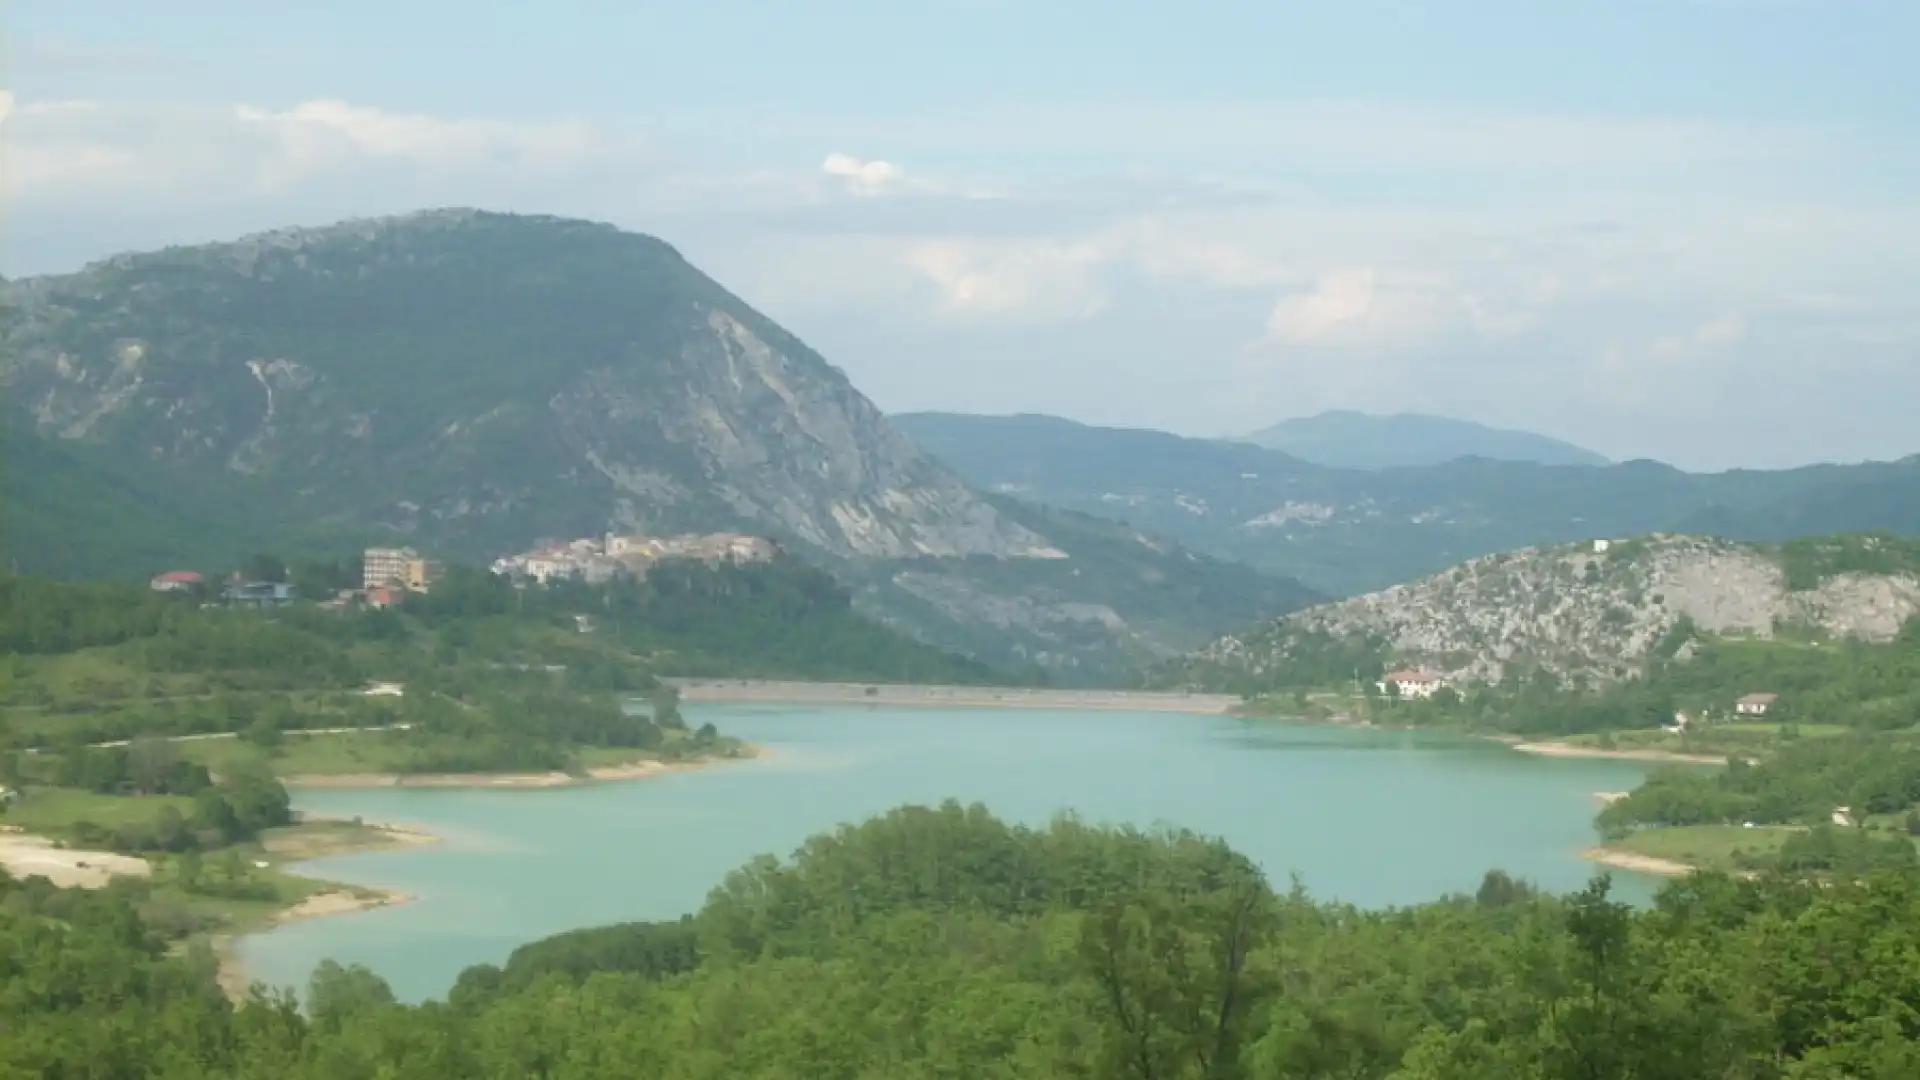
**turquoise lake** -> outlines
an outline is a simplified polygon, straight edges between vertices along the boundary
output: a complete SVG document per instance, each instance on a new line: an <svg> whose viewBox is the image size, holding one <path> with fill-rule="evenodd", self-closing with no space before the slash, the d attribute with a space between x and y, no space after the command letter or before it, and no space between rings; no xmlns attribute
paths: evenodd
<svg viewBox="0 0 1920 1080"><path fill-rule="evenodd" d="M295 805L304 810L422 826L447 838L444 844L312 861L301 870L322 878L403 890L419 898L410 905L295 923L243 941L240 954L250 976L275 985L299 987L321 959L368 964L408 1000L442 996L462 968L503 960L515 946L564 929L689 913L728 871L760 853L789 854L809 835L907 803L981 802L1002 818L1038 824L1065 810L1095 822L1182 826L1221 837L1261 864L1282 889L1297 874L1315 896L1375 906L1416 903L1475 888L1486 870L1496 867L1555 890L1579 888L1597 871L1576 853L1594 840L1595 792L1630 789L1647 767L1626 761L1538 758L1484 740L1160 713L885 708L862 706L763 707L697 706L687 716L769 748L766 758L643 781L559 789L510 791L399 789L300 792ZM1643 901L1658 883L1615 873L1617 895Z"/></svg>

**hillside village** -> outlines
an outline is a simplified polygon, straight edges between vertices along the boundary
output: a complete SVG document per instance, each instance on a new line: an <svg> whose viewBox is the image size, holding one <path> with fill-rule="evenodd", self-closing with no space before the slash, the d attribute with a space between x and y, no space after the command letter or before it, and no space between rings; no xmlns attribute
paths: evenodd
<svg viewBox="0 0 1920 1080"><path fill-rule="evenodd" d="M656 563L671 560L694 560L710 564L767 562L782 553L779 545L768 539L735 532L662 536L609 534L601 538L541 541L527 551L494 559L489 570L518 584L576 580L589 584L603 584L621 578L641 578ZM426 594L446 572L445 564L410 547L368 547L358 559L358 587L336 587L323 596L302 596L285 567L252 566L231 572L219 585L197 570L171 570L154 575L148 584L153 591L194 597L209 605L269 607L309 598L324 607L364 606L378 609L398 605L409 593Z"/></svg>
<svg viewBox="0 0 1920 1080"><path fill-rule="evenodd" d="M545 540L526 552L500 557L491 564L492 573L518 581L529 580L542 584L556 580L579 580L589 584L602 584L622 576L643 577L649 567L663 560L688 559L711 563L730 561L744 563L771 561L782 549L770 539L737 533L714 533L659 536L607 534L604 538L581 538L565 541Z"/></svg>

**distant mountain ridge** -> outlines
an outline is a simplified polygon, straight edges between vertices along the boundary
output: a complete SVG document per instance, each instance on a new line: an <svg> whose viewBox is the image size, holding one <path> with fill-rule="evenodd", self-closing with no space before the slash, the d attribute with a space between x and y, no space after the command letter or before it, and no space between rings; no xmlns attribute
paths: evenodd
<svg viewBox="0 0 1920 1080"><path fill-rule="evenodd" d="M1353 596L1422 577L1479 555L1594 537L1697 532L1765 542L1826 533L1882 530L1920 535L1920 454L1895 462L1694 475L1657 462L1633 461L1604 467L1543 465L1472 458L1434 466L1371 470L1333 469L1246 443L1185 438L1157 431L1092 427L1052 416L895 415L893 422L933 456L986 490L1120 520L1216 555L1296 578L1325 593Z"/></svg>
<svg viewBox="0 0 1920 1080"><path fill-rule="evenodd" d="M1420 413L1372 414L1350 410L1331 410L1307 417L1290 419L1237 440L1280 451L1312 463L1336 468L1373 469L1440 465L1470 457L1548 465L1604 466L1612 463L1605 456L1567 442L1531 432L1497 428L1470 421Z"/></svg>
<svg viewBox="0 0 1920 1080"><path fill-rule="evenodd" d="M1139 656L1184 652L1238 623L1291 610L1315 594L1152 538L1139 542L982 494L905 438L834 366L656 239L594 222L453 209L264 233L229 242L114 256L75 272L0 285L0 375L10 477L4 518L8 555L26 572L141 578L177 562L229 566L245 551L334 555L397 540L476 565L544 536L729 531L770 536L854 586L863 609L939 643L1016 664L1038 656L1066 678L1104 678ZM1184 608L1141 592L1139 581L1187 582L1196 594L1239 600Z"/></svg>

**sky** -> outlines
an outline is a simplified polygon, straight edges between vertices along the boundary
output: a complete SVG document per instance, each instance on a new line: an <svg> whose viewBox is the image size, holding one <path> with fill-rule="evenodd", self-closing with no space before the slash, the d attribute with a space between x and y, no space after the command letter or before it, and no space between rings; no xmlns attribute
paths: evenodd
<svg viewBox="0 0 1920 1080"><path fill-rule="evenodd" d="M1698 470L1894 458L1920 451L1920 178L1920 4L1905 0L1182 0L737 0L507 3L335 0L323 5L131 0L0 0L0 273L55 273L119 251L232 238L255 230L452 205L585 217L656 235L825 355L887 411L1046 412L1095 423L1217 437L1332 408L1436 413L1554 434L1620 459L1653 457Z"/></svg>

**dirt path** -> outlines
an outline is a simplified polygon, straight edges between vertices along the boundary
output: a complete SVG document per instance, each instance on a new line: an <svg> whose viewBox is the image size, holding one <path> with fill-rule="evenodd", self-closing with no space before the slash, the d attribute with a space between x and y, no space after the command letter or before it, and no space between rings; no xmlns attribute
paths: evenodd
<svg viewBox="0 0 1920 1080"><path fill-rule="evenodd" d="M20 879L41 875L60 887L100 888L116 876L147 876L151 874L151 865L142 858L113 853L57 847L54 842L44 837L18 832L0 833L0 863L10 875Z"/></svg>

